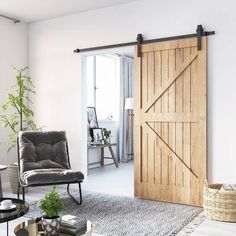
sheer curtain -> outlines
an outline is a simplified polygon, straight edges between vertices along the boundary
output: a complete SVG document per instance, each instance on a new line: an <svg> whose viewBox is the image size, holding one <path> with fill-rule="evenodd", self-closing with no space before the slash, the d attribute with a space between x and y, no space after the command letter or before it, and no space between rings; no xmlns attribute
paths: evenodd
<svg viewBox="0 0 236 236"><path fill-rule="evenodd" d="M125 102L125 98L129 97L133 97L133 89L134 69L133 58L132 58L125 56L121 56L120 59L120 104L119 125L119 157L120 161L126 161L127 159L126 140L126 136L128 121L128 110L124 110ZM130 150L132 154L133 152L133 129L131 129L131 145Z"/></svg>

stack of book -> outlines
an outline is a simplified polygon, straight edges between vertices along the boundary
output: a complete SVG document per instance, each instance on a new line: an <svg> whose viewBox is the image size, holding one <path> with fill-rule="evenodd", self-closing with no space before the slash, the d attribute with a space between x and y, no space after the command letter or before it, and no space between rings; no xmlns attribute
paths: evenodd
<svg viewBox="0 0 236 236"><path fill-rule="evenodd" d="M60 232L64 234L75 235L79 235L80 232L86 232L87 226L87 221L85 218L77 216L69 215L63 215L61 221Z"/></svg>

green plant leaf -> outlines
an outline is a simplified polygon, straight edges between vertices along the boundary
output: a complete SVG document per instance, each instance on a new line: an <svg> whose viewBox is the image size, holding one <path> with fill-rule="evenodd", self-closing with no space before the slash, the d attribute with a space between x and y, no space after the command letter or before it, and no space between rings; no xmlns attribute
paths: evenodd
<svg viewBox="0 0 236 236"><path fill-rule="evenodd" d="M47 193L46 194L43 200L40 201L40 207L46 215L47 217L52 218L60 215L58 214L64 209L64 205L57 191L56 190L56 186L53 186L51 192Z"/></svg>
<svg viewBox="0 0 236 236"><path fill-rule="evenodd" d="M8 151L15 147L16 143L16 138L19 131L26 130L39 130L33 120L34 112L27 106L33 101L29 98L29 94L35 94L35 87L31 78L28 74L29 68L28 66L19 69L14 66L12 67L16 74L16 84L12 85L8 91L7 98L6 102L2 106L2 110L0 114L0 120L3 127L10 129Z"/></svg>

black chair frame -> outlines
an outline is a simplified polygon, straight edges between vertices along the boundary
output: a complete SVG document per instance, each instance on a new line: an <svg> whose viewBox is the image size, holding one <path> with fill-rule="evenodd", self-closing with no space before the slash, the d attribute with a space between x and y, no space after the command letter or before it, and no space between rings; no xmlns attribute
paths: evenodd
<svg viewBox="0 0 236 236"><path fill-rule="evenodd" d="M67 192L74 202L80 205L82 204L82 196L81 183L84 181L79 181L63 182L51 183L41 184L25 185L21 182L20 173L20 158L19 143L19 139L17 136L17 146L18 164L18 183L17 198L20 199L20 188L22 188L22 197L25 202L25 187L37 187L42 186L59 185L63 185L67 184ZM79 202L70 192L70 184L78 184L79 186ZM71 167L69 155L68 144L67 139L66 142L66 149L67 151L69 168L71 169Z"/></svg>

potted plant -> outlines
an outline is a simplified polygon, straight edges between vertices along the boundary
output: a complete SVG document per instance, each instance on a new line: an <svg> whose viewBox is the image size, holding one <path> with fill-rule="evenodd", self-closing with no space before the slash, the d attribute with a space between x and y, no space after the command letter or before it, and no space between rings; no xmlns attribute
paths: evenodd
<svg viewBox="0 0 236 236"><path fill-rule="evenodd" d="M9 135L8 148L7 153L11 150L16 147L16 142L19 131L31 130L36 131L41 129L37 129L36 125L33 120L34 112L29 108L29 104L33 102L30 100L30 95L35 93L34 89L35 87L30 76L28 76L28 72L29 68L27 66L21 69L13 68L16 73L16 84L11 87L8 92L7 100L5 102L2 106L2 110L0 114L0 119L2 126L10 130ZM13 193L17 193L18 181L18 167L16 163L9 165L8 169L11 186Z"/></svg>
<svg viewBox="0 0 236 236"><path fill-rule="evenodd" d="M111 130L104 128L103 128L104 142L107 144L111 142Z"/></svg>
<svg viewBox="0 0 236 236"><path fill-rule="evenodd" d="M61 221L60 212L64 209L64 205L60 198L60 197L57 191L56 190L56 186L53 186L51 192L47 193L46 194L44 199L40 201L39 205L42 210L44 213L44 215L42 217L42 223L45 234L49 236L58 235L60 227Z"/></svg>

